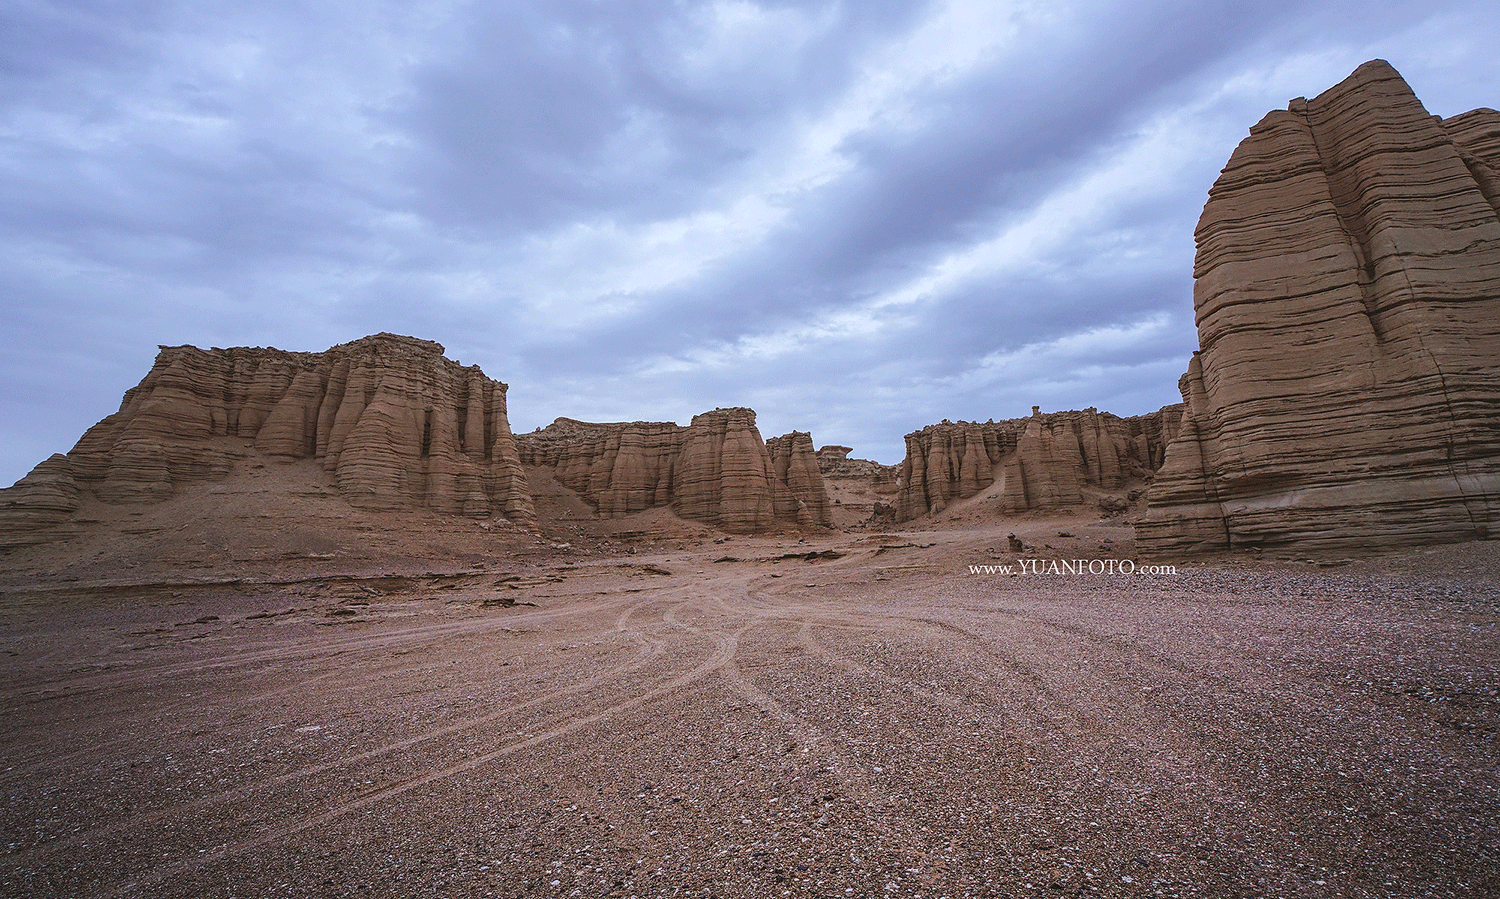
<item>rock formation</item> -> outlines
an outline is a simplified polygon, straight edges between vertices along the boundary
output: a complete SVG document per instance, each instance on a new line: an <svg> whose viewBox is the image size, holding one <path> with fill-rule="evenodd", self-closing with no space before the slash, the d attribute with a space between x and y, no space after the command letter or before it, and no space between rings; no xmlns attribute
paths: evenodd
<svg viewBox="0 0 1500 899"><path fill-rule="evenodd" d="M896 517L902 521L941 511L954 500L971 497L1001 481L1001 510L1009 513L1076 506L1085 502L1083 488L1115 489L1148 478L1162 462L1167 444L1174 435L1182 407L1170 406L1146 415L1122 418L1092 409L1042 414L1036 406L1029 418L983 423L945 421L906 435L907 452L901 471Z"/></svg>
<svg viewBox="0 0 1500 899"><path fill-rule="evenodd" d="M833 505L834 526L844 528L873 527L887 527L895 523L895 495L898 489L900 466L882 464L872 460L850 458L851 447L832 445L820 448L816 454L816 461Z"/></svg>
<svg viewBox="0 0 1500 899"><path fill-rule="evenodd" d="M783 488L776 491L776 503L775 514L778 519L791 519L806 527L828 527L832 525L830 503L809 432L794 432L767 440L766 447L771 457L775 484Z"/></svg>
<svg viewBox="0 0 1500 899"><path fill-rule="evenodd" d="M79 488L66 455L55 454L37 466L11 488L0 491L0 546L13 546L40 543L71 536L79 530L73 517L80 507Z"/></svg>
<svg viewBox="0 0 1500 899"><path fill-rule="evenodd" d="M829 502L808 435L799 431L764 442L755 425L755 412L745 408L730 408L699 414L686 428L670 422L590 423L562 418L536 433L517 435L516 443L522 464L550 467L560 483L584 497L602 517L615 517L655 507L671 506L680 517L712 524L735 533L755 533L780 525L831 526Z"/></svg>
<svg viewBox="0 0 1500 899"><path fill-rule="evenodd" d="M440 344L382 333L313 354L262 348L201 349L189 346L162 347L150 373L124 396L120 410L91 428L66 456L53 456L0 498L0 545L37 541L32 525L45 517L58 525L67 521L82 492L109 503L157 502L170 497L181 483L224 478L238 462L253 455L284 459L318 459L350 503L363 508L388 509L422 506L443 512L483 518L497 513L521 524L536 521L506 416L506 385L487 378L475 365L466 367L445 358Z"/></svg>
<svg viewBox="0 0 1500 899"><path fill-rule="evenodd" d="M864 482L877 493L893 493L899 481L901 467L897 465L885 465L872 460L848 458L853 448L834 445L828 445L818 449L816 459L819 470L825 480L856 480Z"/></svg>
<svg viewBox="0 0 1500 899"><path fill-rule="evenodd" d="M1377 59L1313 100L1300 99L1264 117L1235 151L1212 189L1198 225L1194 299L1200 346L1180 384L1188 412L1149 493L1147 519L1137 528L1137 548L1152 555L1262 547L1337 549L1494 537L1500 514L1500 113L1485 108L1444 120L1429 115L1394 68Z"/></svg>

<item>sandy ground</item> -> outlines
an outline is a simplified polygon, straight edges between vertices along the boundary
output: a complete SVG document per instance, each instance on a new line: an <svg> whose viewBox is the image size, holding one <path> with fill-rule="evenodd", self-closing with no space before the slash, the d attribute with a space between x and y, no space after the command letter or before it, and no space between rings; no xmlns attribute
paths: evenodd
<svg viewBox="0 0 1500 899"><path fill-rule="evenodd" d="M783 897L1236 896L1500 896L1500 543L1426 550L1344 565L1231 561L1179 565L1176 574L971 573L969 566L1013 561L1005 536L1017 530L1038 558L1128 558L1129 530L1119 524L1036 520L999 527L755 539L696 533L670 543L641 534L578 541L513 535L503 556L478 544L440 565L363 563L334 571L327 546L284 547L277 566L213 573L160 564L116 572L104 547L89 566L12 572L0 582L0 833L0 893L6 896ZM223 566L256 553L225 544Z"/></svg>

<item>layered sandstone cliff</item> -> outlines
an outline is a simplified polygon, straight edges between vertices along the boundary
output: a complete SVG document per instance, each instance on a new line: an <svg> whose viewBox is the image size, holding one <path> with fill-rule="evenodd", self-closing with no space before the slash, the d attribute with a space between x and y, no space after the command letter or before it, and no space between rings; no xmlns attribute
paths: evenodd
<svg viewBox="0 0 1500 899"><path fill-rule="evenodd" d="M1188 412L1149 493L1147 519L1137 530L1137 548L1152 554L1264 547L1345 549L1493 537L1500 510L1500 113L1485 108L1442 121L1430 115L1391 65L1377 59L1313 100L1300 99L1262 119L1238 147L1212 189L1198 226L1194 299L1200 346L1180 384Z"/></svg>
<svg viewBox="0 0 1500 899"><path fill-rule="evenodd" d="M120 410L91 428L66 456L53 456L13 488L0 492L0 542L14 544L49 539L67 522L83 493L110 503L153 503L167 499L184 483L223 478L248 456L317 459L349 502L365 509L396 509L415 506L478 518L498 514L521 524L536 521L506 416L506 385L487 378L476 366L464 366L445 358L440 344L382 333L313 354L262 348L201 349L189 346L162 347L151 372L124 396Z"/></svg>
<svg viewBox="0 0 1500 899"><path fill-rule="evenodd" d="M981 423L944 421L907 435L897 503L897 519L908 520L944 510L951 501L972 497L1000 482L1000 510L1009 513L1079 506L1085 502L1084 488L1114 489L1149 478L1162 462L1167 444L1175 434L1182 407L1170 406L1146 415L1123 418L1091 409L1042 414L1035 406L1031 417Z"/></svg>
<svg viewBox="0 0 1500 899"><path fill-rule="evenodd" d="M796 432L764 442L755 424L755 412L745 408L730 408L699 414L685 427L669 422L589 423L561 417L543 430L515 437L520 459L526 465L551 467L558 481L587 500L601 517L616 517L650 508L670 506L680 517L712 524L735 533L754 533L780 525L831 526L830 505L808 433Z"/></svg>

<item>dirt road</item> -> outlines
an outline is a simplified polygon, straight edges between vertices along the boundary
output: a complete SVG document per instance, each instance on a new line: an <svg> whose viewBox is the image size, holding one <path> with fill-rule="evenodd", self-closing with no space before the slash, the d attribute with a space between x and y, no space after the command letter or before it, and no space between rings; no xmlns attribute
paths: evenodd
<svg viewBox="0 0 1500 899"><path fill-rule="evenodd" d="M176 584L11 591L0 597L1 825L0 894L11 896L981 897L1038 896L1500 896L1500 554L1493 545L1334 568L1272 564L1182 568L1175 575L971 575L968 564L989 562L994 535L840 539L809 547L750 540L647 555L565 561L523 572L486 571L258 584Z"/></svg>

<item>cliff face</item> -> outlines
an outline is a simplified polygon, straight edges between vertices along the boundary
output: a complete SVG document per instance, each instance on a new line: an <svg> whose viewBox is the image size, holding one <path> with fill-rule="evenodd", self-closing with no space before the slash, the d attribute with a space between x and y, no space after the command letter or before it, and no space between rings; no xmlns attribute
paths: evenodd
<svg viewBox="0 0 1500 899"><path fill-rule="evenodd" d="M71 536L80 530L73 518L80 507L80 490L67 457L61 454L55 454L38 465L25 477L10 488L0 491L0 546L13 546L42 543Z"/></svg>
<svg viewBox="0 0 1500 899"><path fill-rule="evenodd" d="M1182 407L1170 406L1144 416L1122 418L1092 409L1043 414L1034 407L1032 417L984 423L944 422L907 435L896 517L902 521L941 511L953 500L970 497L1002 481L1001 508L1007 512L1064 508L1084 503L1083 487L1112 489L1149 477L1163 461L1166 444L1175 434Z"/></svg>
<svg viewBox="0 0 1500 899"><path fill-rule="evenodd" d="M854 448L829 444L818 449L815 456L819 470L826 482L832 480L862 481L874 491L882 493L894 493L899 482L901 465L884 465L871 460L848 458Z"/></svg>
<svg viewBox="0 0 1500 899"><path fill-rule="evenodd" d="M124 396L120 410L91 428L65 457L55 456L4 495L0 509L0 540L11 543L37 542L26 526L45 508L53 511L54 526L68 521L67 498L86 492L108 503L151 503L167 499L182 483L223 478L246 456L317 459L353 505L380 510L424 505L436 511L478 517L500 514L518 523L534 524L535 516L506 418L505 385L443 357L443 347L433 342L381 333L318 353L296 353L264 348L201 349L163 346L150 373Z"/></svg>
<svg viewBox="0 0 1500 899"><path fill-rule="evenodd" d="M1147 520L1137 528L1137 548L1152 554L1259 547L1344 548L1491 537L1500 514L1500 173L1500 113L1485 108L1443 121L1430 116L1393 67L1375 60L1314 100L1299 99L1265 117L1238 147L1211 191L1196 232L1195 307L1200 346L1180 384L1188 413L1149 494Z"/></svg>
<svg viewBox="0 0 1500 899"><path fill-rule="evenodd" d="M755 425L755 412L744 408L721 409L695 416L687 428L669 422L589 423L562 418L540 431L515 438L522 463L552 467L559 482L586 498L601 516L614 517L659 506L672 506L681 517L708 523L736 533L755 533L780 525L831 526L829 503L808 434L796 432L764 442Z"/></svg>
<svg viewBox="0 0 1500 899"><path fill-rule="evenodd" d="M784 488L777 491L778 496L775 514L778 519L793 519L805 527L831 527L833 523L830 501L810 433L794 431L789 434L767 440L766 446L771 458L775 483Z"/></svg>

